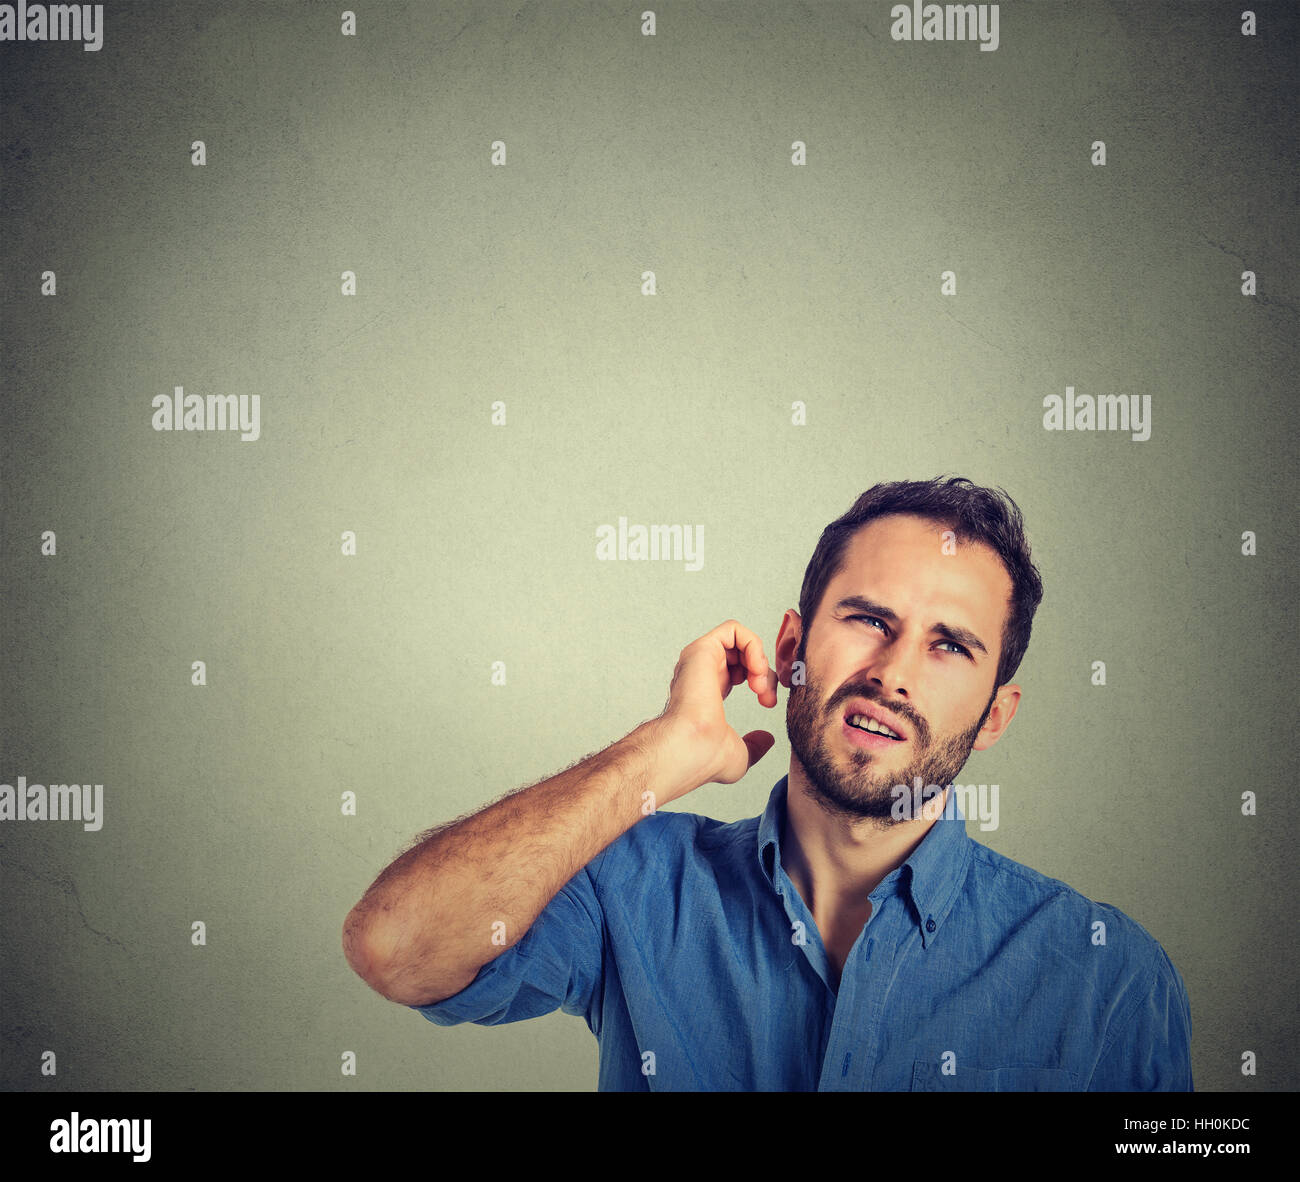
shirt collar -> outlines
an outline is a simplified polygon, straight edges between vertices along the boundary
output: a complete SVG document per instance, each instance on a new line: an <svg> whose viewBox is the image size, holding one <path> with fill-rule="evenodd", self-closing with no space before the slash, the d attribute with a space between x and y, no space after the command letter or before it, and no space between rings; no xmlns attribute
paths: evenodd
<svg viewBox="0 0 1300 1182"><path fill-rule="evenodd" d="M964 817L954 795L950 792L948 805L907 860L884 881L897 876L900 890L913 904L913 917L919 926L923 946L927 946L948 915L964 882L973 852L973 841L966 832ZM787 816L788 773L775 784L759 823L757 833L757 853L761 870L772 888L780 894L776 869L780 862L780 832Z"/></svg>

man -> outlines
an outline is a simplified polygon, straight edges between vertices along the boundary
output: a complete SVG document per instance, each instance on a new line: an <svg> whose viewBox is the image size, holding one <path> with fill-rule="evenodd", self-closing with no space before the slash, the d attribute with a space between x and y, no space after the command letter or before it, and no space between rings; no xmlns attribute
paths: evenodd
<svg viewBox="0 0 1300 1182"><path fill-rule="evenodd" d="M972 840L953 802L955 778L971 753L996 743L1014 717L1023 690L1013 683L1042 593L1016 506L1004 495L955 479L877 484L824 531L805 574L798 607L782 619L771 669L758 636L731 619L682 649L663 714L578 765L428 834L384 872L348 916L343 943L350 964L376 991L440 1024L511 1022L561 1009L583 1017L600 1042L600 1090L1190 1090L1190 1013L1182 979L1158 943L1129 917ZM775 743L765 730L739 735L727 725L722 702L742 681L771 709L785 685L791 762L760 817L730 824L662 807L706 782L737 782Z"/></svg>

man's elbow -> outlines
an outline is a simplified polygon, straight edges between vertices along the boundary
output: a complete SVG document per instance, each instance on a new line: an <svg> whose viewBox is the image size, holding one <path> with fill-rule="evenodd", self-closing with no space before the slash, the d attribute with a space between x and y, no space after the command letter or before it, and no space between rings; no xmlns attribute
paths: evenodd
<svg viewBox="0 0 1300 1182"><path fill-rule="evenodd" d="M342 931L343 952L350 967L375 991L387 998L385 964L379 950L373 925L368 922L360 903L349 912L345 920Z"/></svg>
<svg viewBox="0 0 1300 1182"><path fill-rule="evenodd" d="M394 939L385 936L377 925L370 921L359 903L345 918L342 934L343 952L350 966L370 988L388 1000L400 1005L411 1006L425 1005L441 998L426 987L415 986L393 967Z"/></svg>

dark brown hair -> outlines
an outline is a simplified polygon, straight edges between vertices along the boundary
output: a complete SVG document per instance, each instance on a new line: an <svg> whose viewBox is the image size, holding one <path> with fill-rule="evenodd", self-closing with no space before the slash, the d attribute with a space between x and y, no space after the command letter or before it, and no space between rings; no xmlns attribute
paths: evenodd
<svg viewBox="0 0 1300 1182"><path fill-rule="evenodd" d="M977 541L997 552L1012 581L1010 608L1004 626L994 690L1012 680L1029 643L1033 618L1043 596L1042 580L1032 560L1019 509L1004 490L979 487L965 477L938 477L928 481L899 481L878 483L860 495L847 512L825 527L805 572L798 606L803 625L798 656L804 658L807 635L828 583L840 569L844 550L854 533L872 520L885 515L903 513L923 516L954 532L960 545Z"/></svg>

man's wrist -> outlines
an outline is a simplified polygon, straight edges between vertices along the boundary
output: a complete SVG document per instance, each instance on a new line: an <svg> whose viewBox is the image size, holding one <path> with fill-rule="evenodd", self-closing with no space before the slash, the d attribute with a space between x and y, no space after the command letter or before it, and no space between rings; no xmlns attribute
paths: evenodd
<svg viewBox="0 0 1300 1182"><path fill-rule="evenodd" d="M660 715L641 724L630 735L647 762L646 787L655 793L658 806L679 798L711 780L713 774L703 762L693 725L672 715Z"/></svg>

